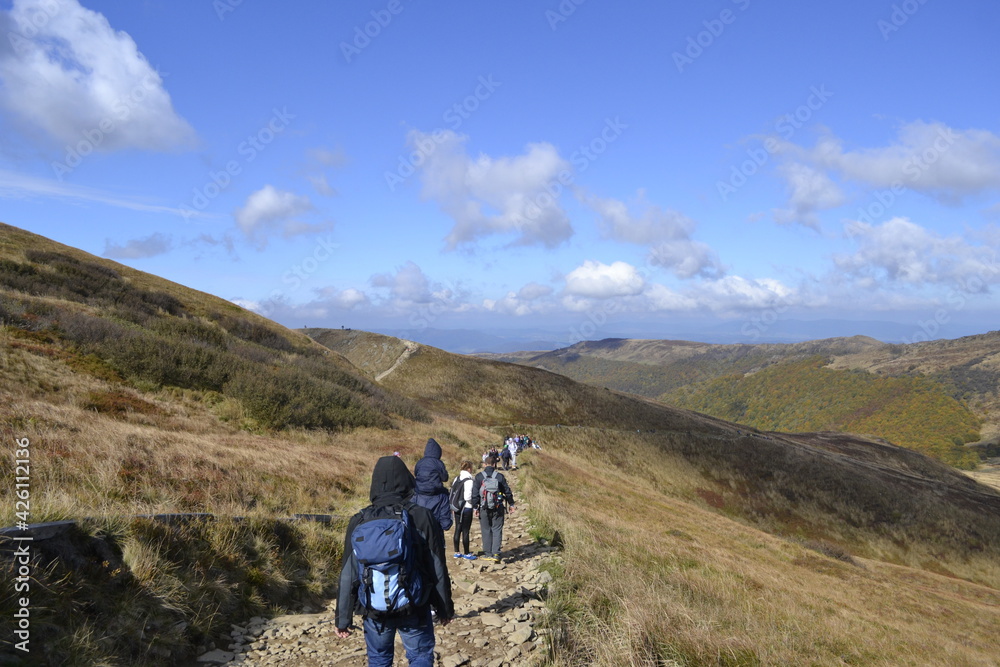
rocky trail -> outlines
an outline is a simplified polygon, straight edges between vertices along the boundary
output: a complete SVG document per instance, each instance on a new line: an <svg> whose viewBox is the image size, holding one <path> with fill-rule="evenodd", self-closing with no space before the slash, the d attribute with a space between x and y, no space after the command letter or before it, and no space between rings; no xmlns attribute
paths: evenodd
<svg viewBox="0 0 1000 667"><path fill-rule="evenodd" d="M545 652L546 632L538 625L544 613L544 601L551 576L539 568L548 560L556 557L557 548L536 542L528 533L527 502L519 495L515 513L507 515L504 531L501 563L452 557L452 531L446 531L446 545L456 616L447 626L435 625L437 667L492 667L529 666L540 661ZM269 619L249 618L245 625L233 627L229 644L209 651L196 660L199 665L240 665L246 667L285 665L308 667L359 667L367 664L363 634L358 625L347 640L336 637L334 620L334 600L321 613L289 615ZM473 521L471 545L474 554L482 551L478 520ZM394 665L407 665L401 641L397 638ZM504 471L512 487L516 488L516 471Z"/></svg>

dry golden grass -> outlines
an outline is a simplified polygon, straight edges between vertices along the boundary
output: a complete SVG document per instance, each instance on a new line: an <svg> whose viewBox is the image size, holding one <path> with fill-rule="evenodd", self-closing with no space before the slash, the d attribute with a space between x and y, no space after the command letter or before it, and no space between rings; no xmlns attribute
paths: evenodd
<svg viewBox="0 0 1000 667"><path fill-rule="evenodd" d="M682 665L751 664L777 665L910 664L991 665L1000 653L1000 593L995 589L915 569L859 558L850 562L830 557L790 540L778 538L683 499L685 487L657 489L645 480L655 477L660 485L676 475L657 460L644 460L648 474L639 477L548 447L524 468L525 488L542 523L560 531L566 545L563 577L550 605L557 611L553 665L660 665L671 659Z"/></svg>

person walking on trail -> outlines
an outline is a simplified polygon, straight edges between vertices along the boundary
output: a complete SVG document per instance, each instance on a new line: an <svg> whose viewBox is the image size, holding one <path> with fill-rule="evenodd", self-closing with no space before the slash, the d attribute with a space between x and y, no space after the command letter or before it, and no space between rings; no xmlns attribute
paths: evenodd
<svg viewBox="0 0 1000 667"><path fill-rule="evenodd" d="M351 517L346 532L336 609L336 632L339 638L349 638L354 612L364 613L363 627L369 667L392 667L395 636L399 632L410 667L433 667L435 660L435 639L431 607L442 625L447 625L454 616L451 586L446 563L443 531L429 510L408 500L414 492L414 477L401 459L393 455L379 458L374 467L370 492L371 505ZM365 528L367 523L379 527L395 522L400 528L401 539L388 545L387 553L394 555L401 552L409 556L394 570L382 567L384 563L368 566L366 558L380 540ZM371 608L390 590L396 591L385 611L376 611ZM406 594L406 603L400 603L400 589ZM373 580L385 585L373 585Z"/></svg>
<svg viewBox="0 0 1000 667"><path fill-rule="evenodd" d="M429 509L441 525L442 530L447 531L452 527L453 521L448 499L448 490L442 485L447 483L449 478L446 467L441 459L442 449L435 439L429 438L425 446L424 457L417 462L414 468L415 486L416 492L413 497L413 502Z"/></svg>
<svg viewBox="0 0 1000 667"><path fill-rule="evenodd" d="M473 484L473 503L475 514L480 520L483 548L483 559L498 562L501 548L504 522L507 511L513 512L515 503L511 489L504 476L496 469L500 458L493 454L488 460L482 471L476 475Z"/></svg>
<svg viewBox="0 0 1000 667"><path fill-rule="evenodd" d="M454 557L475 560L476 556L470 553L470 534L474 514L473 491L474 478L472 473L473 467L472 461L463 461L456 483L461 484L462 507L454 513L454 531L453 535ZM460 542L462 548L460 552Z"/></svg>

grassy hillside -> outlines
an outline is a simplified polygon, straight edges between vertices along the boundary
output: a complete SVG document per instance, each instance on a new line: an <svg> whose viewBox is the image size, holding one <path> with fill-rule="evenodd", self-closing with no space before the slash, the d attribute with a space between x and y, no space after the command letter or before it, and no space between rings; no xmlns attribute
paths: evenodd
<svg viewBox="0 0 1000 667"><path fill-rule="evenodd" d="M403 358L386 355L376 372L395 367L383 380L433 410L445 410L458 419L493 425L494 433L529 432L544 445L523 458L521 493L531 494L537 534L565 543L551 598L552 665L691 665L992 664L1000 643L993 629L1000 618L1000 494L928 457L900 447L837 433L793 434L767 433L593 388L579 387L552 373L456 355L421 346ZM350 358L372 359L393 342L376 335L326 332L316 337Z"/></svg>
<svg viewBox="0 0 1000 667"><path fill-rule="evenodd" d="M862 438L828 433L776 434L580 383L544 370L474 359L363 332L311 332L328 347L212 297L4 226L0 231L2 327L0 331L0 430L5 442L31 441L31 521L91 517L65 539L83 557L75 562L52 561L41 541L33 554L32 637L45 663L73 665L186 665L197 648L225 644L232 621L322 605L333 593L345 519L367 502L371 468L377 457L397 451L412 468L430 436L440 441L449 471L512 431L532 433L545 449L524 455L519 493L531 495L535 533L565 544L550 591L551 665L752 664L992 664L1000 651L1000 494L919 453ZM10 654L14 569L7 560L0 596L0 658ZM214 513L218 519L173 525L130 516L181 511ZM331 525L280 521L292 513L334 514ZM13 485L4 485L0 502L14 507Z"/></svg>
<svg viewBox="0 0 1000 667"><path fill-rule="evenodd" d="M0 227L0 433L8 445L26 438L30 443L30 523L67 519L87 519L64 539L38 543L33 553L32 636L40 664L172 664L219 637L233 619L321 602L331 594L342 537L336 527L278 522L294 513L345 513L365 498L373 452L402 451L415 463L432 417L416 404L375 384L342 358L298 334L227 302L4 225ZM16 607L11 560L4 559L0 605L0 659L10 650L10 625ZM211 513L223 517L214 522L169 527L131 516L177 512ZM0 486L0 502L10 509L3 526L14 522L15 490L13 483ZM97 562L53 559L53 553L84 553ZM434 434L446 442L439 422ZM444 430L463 433L461 424ZM225 517L248 517L241 523Z"/></svg>
<svg viewBox="0 0 1000 667"><path fill-rule="evenodd" d="M864 433L930 454L938 459L966 469L975 467L982 456L1000 453L1000 350L1000 333L961 339L909 345L891 345L861 336L793 344L715 345L682 342L614 339L580 343L569 348L510 360L523 364L545 368L589 384L634 393L771 431L829 430ZM965 446L969 443L981 443L975 450Z"/></svg>
<svg viewBox="0 0 1000 667"><path fill-rule="evenodd" d="M924 377L881 377L858 371L838 371L826 367L828 360L822 356L772 366L753 374L724 377L675 389L659 397L665 402L767 430L796 431L834 431L865 434L890 440L896 444L925 453L954 466L969 469L978 465L979 456L963 444L979 440L980 420L962 403L954 399L941 384Z"/></svg>

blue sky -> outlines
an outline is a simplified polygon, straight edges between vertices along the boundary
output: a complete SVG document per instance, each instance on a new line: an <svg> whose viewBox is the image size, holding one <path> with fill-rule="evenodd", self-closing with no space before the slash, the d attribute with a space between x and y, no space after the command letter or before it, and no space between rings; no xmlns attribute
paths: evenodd
<svg viewBox="0 0 1000 667"><path fill-rule="evenodd" d="M594 0L495 3L343 2L25 0L0 4L0 220L238 303L292 327L546 329L559 339L600 338L632 329L657 337L724 324L752 343L786 320L849 320L895 322L904 341L957 336L996 329L1000 227L1000 51L995 46L1000 4L967 0L800 2L611 3Z"/></svg>

